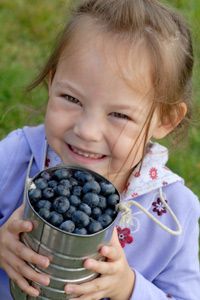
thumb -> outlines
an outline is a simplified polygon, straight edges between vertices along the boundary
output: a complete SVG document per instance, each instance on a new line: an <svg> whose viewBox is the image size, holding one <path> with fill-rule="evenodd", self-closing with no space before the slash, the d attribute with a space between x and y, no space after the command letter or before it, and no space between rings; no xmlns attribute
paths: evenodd
<svg viewBox="0 0 200 300"><path fill-rule="evenodd" d="M23 215L25 204L24 203L16 209L13 214L13 216L15 216L18 220L20 218L21 219Z"/></svg>
<svg viewBox="0 0 200 300"><path fill-rule="evenodd" d="M121 248L121 245L119 241L117 229L118 228L114 227L112 237L110 243L111 246L115 246L116 248L116 246Z"/></svg>

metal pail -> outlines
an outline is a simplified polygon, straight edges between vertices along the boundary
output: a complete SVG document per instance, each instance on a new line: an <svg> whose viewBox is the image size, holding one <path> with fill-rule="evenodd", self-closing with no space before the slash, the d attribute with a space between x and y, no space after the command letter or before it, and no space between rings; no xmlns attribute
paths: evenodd
<svg viewBox="0 0 200 300"><path fill-rule="evenodd" d="M24 233L21 235L21 239L26 246L41 254L50 257L50 266L46 269L42 269L33 265L30 266L39 272L44 272L50 275L50 282L49 286L43 286L31 281L31 285L39 289L40 291L40 296L36 299L45 300L62 300L71 299L74 295L66 295L64 288L65 284L70 283L74 283L79 284L96 278L98 274L88 270L83 267L83 263L86 258L94 258L98 260L104 259L100 256L98 251L101 246L109 242L111 238L114 226L119 216L119 212L110 225L97 233L86 235L80 235L66 232L50 224L45 220L41 218L30 202L28 195L28 190L31 184L43 172L41 172L27 182L26 191L26 200L24 214L24 219L32 220L33 226L33 230L29 233ZM16 284L12 281L10 282L11 294L15 300L31 300L36 298L28 296L20 290ZM108 180L93 171L88 170L96 178L109 182ZM66 169L86 170L83 168L65 166ZM48 172L52 172L61 167L48 168ZM119 195L118 191L115 192Z"/></svg>

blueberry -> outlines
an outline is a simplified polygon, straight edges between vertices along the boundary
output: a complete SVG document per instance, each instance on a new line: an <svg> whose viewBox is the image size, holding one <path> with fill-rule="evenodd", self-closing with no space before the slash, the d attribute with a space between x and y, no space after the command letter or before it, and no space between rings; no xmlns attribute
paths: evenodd
<svg viewBox="0 0 200 300"><path fill-rule="evenodd" d="M46 200L40 200L36 203L35 208L39 210L39 209L44 208L45 208L49 210L50 210L51 206L52 205L50 201Z"/></svg>
<svg viewBox="0 0 200 300"><path fill-rule="evenodd" d="M83 184L84 183L88 181L90 181L94 180L94 178L89 172L83 171L77 170L79 171L75 171L74 174L74 176L79 182Z"/></svg>
<svg viewBox="0 0 200 300"><path fill-rule="evenodd" d="M87 228L89 233L92 234L97 232L103 229L103 228L100 222L93 220L92 220Z"/></svg>
<svg viewBox="0 0 200 300"><path fill-rule="evenodd" d="M85 203L81 203L78 208L80 210L84 212L89 216L91 215L91 207Z"/></svg>
<svg viewBox="0 0 200 300"><path fill-rule="evenodd" d="M99 196L99 200L98 207L102 208L100 209L105 209L107 206L106 198L104 196L100 195Z"/></svg>
<svg viewBox="0 0 200 300"><path fill-rule="evenodd" d="M69 180L72 187L75 186L79 185L78 184L78 182L74 177L70 177L70 179Z"/></svg>
<svg viewBox="0 0 200 300"><path fill-rule="evenodd" d="M50 213L49 209L48 209L44 207L43 207L39 209L38 214L43 218L46 220L49 219Z"/></svg>
<svg viewBox="0 0 200 300"><path fill-rule="evenodd" d="M76 211L72 214L72 220L76 225L76 227L80 228L85 227L89 224L90 220L88 215L82 211L78 210Z"/></svg>
<svg viewBox="0 0 200 300"><path fill-rule="evenodd" d="M49 181L48 182L48 186L54 189L56 186L57 188L57 184L58 184L56 180L51 180Z"/></svg>
<svg viewBox="0 0 200 300"><path fill-rule="evenodd" d="M84 228L75 228L74 232L75 234L86 235L87 234L87 230Z"/></svg>
<svg viewBox="0 0 200 300"><path fill-rule="evenodd" d="M47 181L50 180L51 176L47 171L43 171L40 175L40 177L41 177L47 180Z"/></svg>
<svg viewBox="0 0 200 300"><path fill-rule="evenodd" d="M76 186L74 186L72 190L72 194L80 197L82 193L82 187L78 185Z"/></svg>
<svg viewBox="0 0 200 300"><path fill-rule="evenodd" d="M70 205L69 201L66 197L60 196L61 197L57 197L53 202L53 207L56 212L61 213L61 214L66 212L69 209Z"/></svg>
<svg viewBox="0 0 200 300"><path fill-rule="evenodd" d="M95 207L98 206L99 200L99 196L97 194L93 193L86 193L83 197L83 202L87 204L91 207Z"/></svg>
<svg viewBox="0 0 200 300"><path fill-rule="evenodd" d="M69 208L63 215L65 219L68 218L66 219L71 219L72 218L72 214L76 211L76 207L72 205L71 204Z"/></svg>
<svg viewBox="0 0 200 300"><path fill-rule="evenodd" d="M33 200L31 201L35 202L41 199L42 195L42 193L40 189L37 188L35 189L28 190L30 191L28 192L30 200Z"/></svg>
<svg viewBox="0 0 200 300"><path fill-rule="evenodd" d="M34 181L34 182L37 188L41 189L41 190L47 187L48 186L47 181L47 180L43 178L39 178Z"/></svg>
<svg viewBox="0 0 200 300"><path fill-rule="evenodd" d="M50 212L48 220L49 222L50 223L55 226L59 226L63 221L64 220L62 214L58 213L54 211Z"/></svg>
<svg viewBox="0 0 200 300"><path fill-rule="evenodd" d="M101 195L102 194L106 196L110 194L116 193L115 192L115 188L111 183L103 182L104 181L100 182L101 191Z"/></svg>
<svg viewBox="0 0 200 300"><path fill-rule="evenodd" d="M86 182L83 187L83 193L93 192L99 194L101 189L99 183L95 181L89 181L91 182Z"/></svg>
<svg viewBox="0 0 200 300"><path fill-rule="evenodd" d="M65 231L68 232L73 232L75 228L75 226L74 222L70 220L65 220L67 221L62 222L60 226L59 227L60 229Z"/></svg>
<svg viewBox="0 0 200 300"><path fill-rule="evenodd" d="M63 185L61 184L60 184L55 188L55 192L56 190L57 195L64 196L69 196L70 194L70 190Z"/></svg>
<svg viewBox="0 0 200 300"><path fill-rule="evenodd" d="M42 191L42 193L44 198L49 199L53 198L54 196L54 190L52 188L48 187L46 188Z"/></svg>
<svg viewBox="0 0 200 300"><path fill-rule="evenodd" d="M98 207L94 207L92 210L92 216L95 220L96 219L101 215L102 215L102 210Z"/></svg>
<svg viewBox="0 0 200 300"><path fill-rule="evenodd" d="M72 187L72 186L69 180L67 179L63 179L58 183L64 186L69 189Z"/></svg>
<svg viewBox="0 0 200 300"><path fill-rule="evenodd" d="M69 198L70 204L74 206L77 206L81 203L81 199L79 197L75 195L71 195Z"/></svg>
<svg viewBox="0 0 200 300"><path fill-rule="evenodd" d="M117 212L117 211L111 208L107 208L104 212L106 214L111 216L112 218L112 219L116 216Z"/></svg>
<svg viewBox="0 0 200 300"><path fill-rule="evenodd" d="M66 179L70 178L71 175L69 170L68 170L64 168L63 169L59 169L55 171L53 175L54 175L55 178L59 180Z"/></svg>
<svg viewBox="0 0 200 300"><path fill-rule="evenodd" d="M118 194L112 194L108 196L107 201L107 205L110 206L114 206L119 202L119 198Z"/></svg>
<svg viewBox="0 0 200 300"><path fill-rule="evenodd" d="M103 228L107 227L112 221L112 219L110 215L106 214L102 214L102 215L98 217L98 220L101 224Z"/></svg>

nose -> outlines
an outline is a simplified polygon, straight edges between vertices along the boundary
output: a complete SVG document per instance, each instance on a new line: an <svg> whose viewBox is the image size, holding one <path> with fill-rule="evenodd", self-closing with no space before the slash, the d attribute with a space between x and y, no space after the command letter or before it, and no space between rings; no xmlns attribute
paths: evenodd
<svg viewBox="0 0 200 300"><path fill-rule="evenodd" d="M74 128L74 132L79 138L88 142L100 142L103 136L103 126L102 122L92 115L84 114L82 116L78 118L78 119L75 123Z"/></svg>

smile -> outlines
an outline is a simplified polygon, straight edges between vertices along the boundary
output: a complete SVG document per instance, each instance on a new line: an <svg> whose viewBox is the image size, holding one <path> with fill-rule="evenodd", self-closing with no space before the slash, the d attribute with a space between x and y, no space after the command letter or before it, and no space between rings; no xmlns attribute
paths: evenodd
<svg viewBox="0 0 200 300"><path fill-rule="evenodd" d="M69 145L68 145L71 151L75 153L76 154L77 154L86 158L95 159L101 159L105 157L105 155L94 153L83 151L83 150L73 146Z"/></svg>

